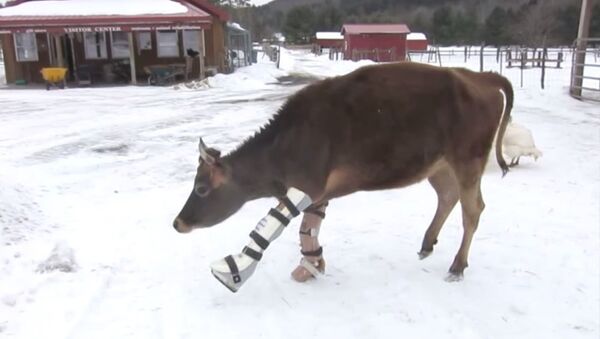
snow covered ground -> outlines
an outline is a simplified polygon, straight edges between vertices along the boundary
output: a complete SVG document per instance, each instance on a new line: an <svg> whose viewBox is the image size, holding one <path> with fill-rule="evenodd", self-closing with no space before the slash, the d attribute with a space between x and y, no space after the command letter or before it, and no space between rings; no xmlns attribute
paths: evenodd
<svg viewBox="0 0 600 339"><path fill-rule="evenodd" d="M513 119L531 129L543 156L537 163L527 157L502 180L499 170L491 164L482 184L487 205L471 250L470 265L461 283L446 283L443 279L459 245L462 232L459 208L449 217L433 256L419 262L416 253L436 205L434 192L425 182L402 190L355 194L332 202L320 236L329 268L322 279L305 284L294 283L288 275L300 260L297 236L298 219L268 250L253 278L235 295L210 276L209 263L226 255L238 252L248 241L248 233L275 202L269 198L248 203L240 212L219 226L185 235L177 234L170 224L188 196L196 169L198 136L204 136L209 145L228 151L259 127L301 84L277 82L279 76L322 77L345 73L370 62L334 62L299 51L284 51L281 71L266 60L228 76L220 75L205 83L173 88L129 87L54 90L0 89L0 338L400 338L597 338L600 334L600 105L576 101L567 96L569 69L549 70L546 91L539 90L537 70L528 70L524 88L519 87L518 69L504 71L515 84L516 98ZM478 58L471 58L466 66L478 70ZM444 64L464 65L460 55ZM491 58L486 69L498 67Z"/></svg>

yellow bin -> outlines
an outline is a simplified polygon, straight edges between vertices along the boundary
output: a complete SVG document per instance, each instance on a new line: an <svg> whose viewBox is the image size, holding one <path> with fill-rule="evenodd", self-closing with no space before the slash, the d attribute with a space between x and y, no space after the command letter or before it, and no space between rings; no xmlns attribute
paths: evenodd
<svg viewBox="0 0 600 339"><path fill-rule="evenodd" d="M57 67L47 67L41 69L41 73L43 78L47 83L47 88L49 89L50 84L55 84L62 83L58 86L64 89L64 84L65 76L68 70L67 68Z"/></svg>

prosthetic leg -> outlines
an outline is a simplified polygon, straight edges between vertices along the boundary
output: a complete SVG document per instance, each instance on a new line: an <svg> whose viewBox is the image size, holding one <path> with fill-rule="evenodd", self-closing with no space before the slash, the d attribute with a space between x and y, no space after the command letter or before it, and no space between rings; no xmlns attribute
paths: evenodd
<svg viewBox="0 0 600 339"><path fill-rule="evenodd" d="M272 241L276 239L287 225L292 218L298 215L312 203L310 197L298 189L290 188L287 193L286 197L280 200L278 207L270 210L266 217L260 220L255 229L250 234L251 241L244 248L240 254L228 256L211 264L211 270L213 275L225 286L234 293L252 276L264 252Z"/></svg>
<svg viewBox="0 0 600 339"><path fill-rule="evenodd" d="M328 203L326 203L308 208L304 211L304 215L300 230L300 234L301 252L303 256L298 267L291 273L293 279L299 282L304 282L312 278L316 278L325 271L325 262L322 255L323 250L319 243L318 238L321 223L325 216L325 211Z"/></svg>

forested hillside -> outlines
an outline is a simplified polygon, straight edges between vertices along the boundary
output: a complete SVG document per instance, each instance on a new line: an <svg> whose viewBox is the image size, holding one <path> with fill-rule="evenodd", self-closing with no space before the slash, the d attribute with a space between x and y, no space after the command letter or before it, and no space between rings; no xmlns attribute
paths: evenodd
<svg viewBox="0 0 600 339"><path fill-rule="evenodd" d="M261 7L237 6L229 8L235 20L252 30L254 38L267 38L276 32L283 32L290 42L302 43L309 41L316 31L339 31L343 23L407 23L412 30L426 33L432 41L440 45L459 44L478 44L483 41L492 45L510 44L539 45L545 43L549 45L571 44L576 36L581 0L276 0ZM592 20L591 35L600 36L600 4L596 3ZM227 2L243 3L245 0L223 0Z"/></svg>

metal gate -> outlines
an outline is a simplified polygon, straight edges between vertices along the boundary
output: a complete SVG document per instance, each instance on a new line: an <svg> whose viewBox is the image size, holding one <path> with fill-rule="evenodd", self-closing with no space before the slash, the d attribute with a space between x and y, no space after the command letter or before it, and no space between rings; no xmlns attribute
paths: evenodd
<svg viewBox="0 0 600 339"><path fill-rule="evenodd" d="M570 88L570 95L581 100L586 100L600 102L600 38L587 38L585 39L577 39L573 46L571 75ZM583 42L587 48L583 50L577 50L577 45ZM585 53L585 62L582 63L577 59ZM582 68L581 74L578 75L577 68Z"/></svg>

